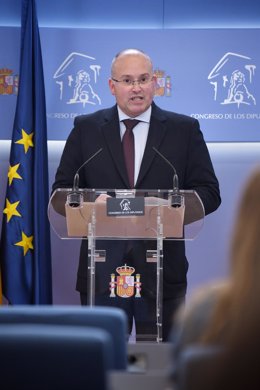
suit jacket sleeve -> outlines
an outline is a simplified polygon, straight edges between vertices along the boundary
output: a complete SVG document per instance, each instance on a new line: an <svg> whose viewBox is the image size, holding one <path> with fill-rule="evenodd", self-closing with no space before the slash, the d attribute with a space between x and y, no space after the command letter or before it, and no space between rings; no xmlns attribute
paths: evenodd
<svg viewBox="0 0 260 390"><path fill-rule="evenodd" d="M207 146L205 142L197 120L195 120L193 126L193 130L190 135L189 144L189 157L187 157L187 169L184 182L184 189L192 189L196 191L200 197L203 203L206 215L216 210L219 206L221 202L219 184L216 176L214 170Z"/></svg>

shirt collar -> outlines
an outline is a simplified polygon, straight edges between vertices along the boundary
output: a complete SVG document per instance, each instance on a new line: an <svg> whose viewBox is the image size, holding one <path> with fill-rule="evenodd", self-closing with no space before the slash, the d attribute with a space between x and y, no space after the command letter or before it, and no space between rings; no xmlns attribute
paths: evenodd
<svg viewBox="0 0 260 390"><path fill-rule="evenodd" d="M152 110L151 106L144 112L138 116L134 118L131 118L124 113L117 104L118 113L120 122L126 119L137 119L141 121L141 122L150 123L151 111Z"/></svg>

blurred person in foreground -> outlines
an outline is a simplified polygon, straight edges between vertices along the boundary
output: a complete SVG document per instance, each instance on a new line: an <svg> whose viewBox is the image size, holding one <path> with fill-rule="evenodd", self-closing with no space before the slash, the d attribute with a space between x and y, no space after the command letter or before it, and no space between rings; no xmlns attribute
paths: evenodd
<svg viewBox="0 0 260 390"><path fill-rule="evenodd" d="M193 390L252 390L260 388L260 259L260 165L251 174L242 193L234 227L230 251L230 276L225 280L200 288L185 308L180 309L171 336L174 346L175 379L178 383L178 361L185 348L194 345L220 347L219 351L204 371L198 389L195 384Z"/></svg>

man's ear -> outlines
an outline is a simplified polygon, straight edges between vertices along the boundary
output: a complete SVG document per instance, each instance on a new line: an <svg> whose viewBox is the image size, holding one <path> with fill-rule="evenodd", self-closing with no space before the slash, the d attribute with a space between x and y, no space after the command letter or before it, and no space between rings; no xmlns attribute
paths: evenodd
<svg viewBox="0 0 260 390"><path fill-rule="evenodd" d="M108 82L109 83L109 87L112 95L115 95L115 86L113 80L110 78Z"/></svg>

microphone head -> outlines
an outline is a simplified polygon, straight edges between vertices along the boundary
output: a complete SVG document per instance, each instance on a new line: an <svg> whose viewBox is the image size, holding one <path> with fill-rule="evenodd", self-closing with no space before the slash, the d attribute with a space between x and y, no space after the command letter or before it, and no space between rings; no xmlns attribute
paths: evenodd
<svg viewBox="0 0 260 390"><path fill-rule="evenodd" d="M81 192L77 191L73 191L67 195L67 203L70 207L75 208L82 207L83 203L83 194Z"/></svg>
<svg viewBox="0 0 260 390"><path fill-rule="evenodd" d="M181 192L174 192L173 194L169 196L170 206L174 208L178 208L184 205L184 196L179 193Z"/></svg>
<svg viewBox="0 0 260 390"><path fill-rule="evenodd" d="M173 177L173 192L171 196L170 194L170 203L171 207L176 208L178 208L184 205L184 196L180 194L179 187L178 177L176 173L175 173Z"/></svg>

